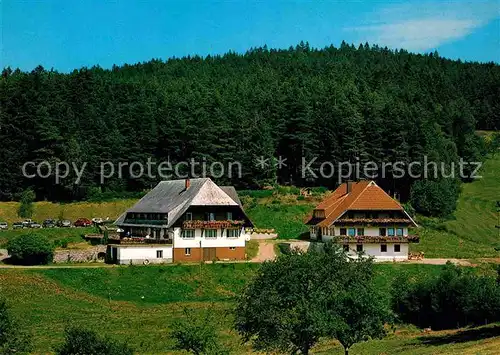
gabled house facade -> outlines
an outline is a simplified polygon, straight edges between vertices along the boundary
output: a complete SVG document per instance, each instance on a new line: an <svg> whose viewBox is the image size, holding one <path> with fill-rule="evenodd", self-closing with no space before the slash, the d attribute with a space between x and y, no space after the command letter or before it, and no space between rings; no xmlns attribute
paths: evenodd
<svg viewBox="0 0 500 355"><path fill-rule="evenodd" d="M344 182L315 208L311 216L307 218L306 224L310 227L310 240L326 242L331 241L343 245L344 250L348 251L349 256L356 257L361 251L379 261L400 261L408 259L410 242L418 242L418 237L409 234L409 228L417 226L415 222L399 203L389 195L373 181Z"/></svg>
<svg viewBox="0 0 500 355"><path fill-rule="evenodd" d="M157 263L226 260L245 260L245 246L250 237L251 228L254 226L245 213L236 191L232 186L218 186L209 178L163 181L117 219L116 224L120 231L120 239L108 244L108 258L111 262L123 264L136 263Z"/></svg>

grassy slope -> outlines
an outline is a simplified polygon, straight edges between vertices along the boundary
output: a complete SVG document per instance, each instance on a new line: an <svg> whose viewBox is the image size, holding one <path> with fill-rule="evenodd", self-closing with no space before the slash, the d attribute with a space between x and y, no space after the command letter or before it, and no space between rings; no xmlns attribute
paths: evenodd
<svg viewBox="0 0 500 355"><path fill-rule="evenodd" d="M69 243L77 243L82 242L82 235L96 232L96 229L93 227L88 227L84 228L66 228L34 229L24 229L14 230L0 231L0 247L4 246L8 240L14 238L19 235L32 233L34 234L46 236L49 240L54 241L58 240L61 241L66 241Z"/></svg>
<svg viewBox="0 0 500 355"><path fill-rule="evenodd" d="M499 230L495 228L498 223L495 205L500 198L500 153L486 161L481 170L482 178L470 183L462 185L462 190L455 214L455 219L442 222L426 219L421 220L424 228L417 229L417 233L421 236L421 245L413 245L413 250L424 251L427 257L452 257L463 258L486 257L500 257L500 253L494 250L494 247L500 246L500 239Z"/></svg>
<svg viewBox="0 0 500 355"><path fill-rule="evenodd" d="M133 199L127 199L125 200L117 200L99 203L84 202L68 203L55 203L43 201L34 203L34 214L33 219L39 222L51 218L56 219L63 218L73 221L83 217L90 218L97 217L115 219L128 208L137 201ZM19 206L19 202L0 202L0 221L4 221L10 224L23 219L17 217L17 211Z"/></svg>
<svg viewBox="0 0 500 355"><path fill-rule="evenodd" d="M90 218L97 217L115 219L128 208L137 201L133 199L128 199L99 203L82 202L62 204L43 201L34 203L34 213L33 220L41 222L46 219L52 218L56 219L61 218L68 219L74 221L82 217ZM66 240L71 243L82 242L81 235L94 232L94 228L55 228L53 229L27 230L16 230L0 231L0 247L4 245L8 240L20 234L35 233L47 236L51 240ZM10 229L13 222L23 220L16 215L20 203L14 202L0 202L0 221L7 221Z"/></svg>
<svg viewBox="0 0 500 355"><path fill-rule="evenodd" d="M37 353L48 353L61 341L65 324L72 323L94 329L115 339L126 340L140 353L175 354L168 332L174 320L183 316L183 309L188 307L194 316L201 316L203 311L208 309L221 319L220 331L224 344L236 354L251 353L250 346L240 344L240 339L231 329L231 310L235 296L258 266L251 264L225 265L204 265L200 273L199 266L143 267L125 267L110 269L0 270L0 293L6 296L13 310L31 334ZM358 344L352 350L352 354L436 354L472 353L494 354L500 343L500 337L453 343L445 337L449 332L436 333L442 344L425 344L420 330L404 327L385 339ZM378 283L385 288L396 273L405 271L411 274L439 272L440 266L418 265L377 265ZM315 349L315 353L330 354L339 354L343 353L337 342L321 342Z"/></svg>
<svg viewBox="0 0 500 355"><path fill-rule="evenodd" d="M291 239L298 238L302 233L307 232L308 228L304 224L304 218L311 212L315 205L315 204L305 202L300 204L276 204L260 203L255 206L246 209L247 213L258 228L273 228L278 234L280 239Z"/></svg>

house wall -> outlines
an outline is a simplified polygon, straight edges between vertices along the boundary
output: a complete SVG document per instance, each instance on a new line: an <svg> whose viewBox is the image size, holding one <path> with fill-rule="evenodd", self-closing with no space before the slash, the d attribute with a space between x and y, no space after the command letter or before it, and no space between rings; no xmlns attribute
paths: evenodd
<svg viewBox="0 0 500 355"><path fill-rule="evenodd" d="M403 235L406 236L408 235L408 226L398 225L390 225L384 225L373 227L367 227L362 225L346 226L333 226L329 228L323 228L321 231L322 241L327 241L331 240L333 236L340 236L340 228L357 228L364 228L364 236L380 236L380 228L403 228ZM317 240L318 238L319 227L310 227L310 238L313 240Z"/></svg>
<svg viewBox="0 0 500 355"><path fill-rule="evenodd" d="M245 247L236 247L232 250L228 247L216 247L215 250L215 258L219 260L245 260L246 254ZM190 256L185 254L185 248L174 248L174 262L194 262L199 261L203 259L203 248L191 248Z"/></svg>
<svg viewBox="0 0 500 355"><path fill-rule="evenodd" d="M381 252L381 243L363 243L363 250L365 254L371 256L375 257L375 261L389 261L398 260L396 261L408 260L409 247L409 243L400 243L400 252L394 252L394 245L399 243L386 243L387 247L387 252ZM349 245L349 256L357 259L356 245L357 244L353 243Z"/></svg>
<svg viewBox="0 0 500 355"><path fill-rule="evenodd" d="M226 231L224 228L224 233L222 237L222 229L217 230L217 238L207 238L204 236L202 237L202 229L195 229L195 238L188 238L182 237L182 232L181 228L174 228L174 237L173 244L175 249L180 248L194 248L223 247L245 247L247 240L250 240L250 233L247 233L243 227L242 230L238 238L230 238L226 237Z"/></svg>
<svg viewBox="0 0 500 355"><path fill-rule="evenodd" d="M202 260L202 249L198 247L197 248L193 247L191 250L190 256L185 254L185 249L183 248L174 248L173 253L174 261L177 262L190 262L198 261Z"/></svg>
<svg viewBox="0 0 500 355"><path fill-rule="evenodd" d="M143 264L146 259L151 263L171 263L173 260L173 246L167 246L163 245L157 246L144 245L136 246L118 245L112 247L116 248L117 256L117 262L120 264ZM163 258L157 258L157 251L161 251L159 250L163 251Z"/></svg>

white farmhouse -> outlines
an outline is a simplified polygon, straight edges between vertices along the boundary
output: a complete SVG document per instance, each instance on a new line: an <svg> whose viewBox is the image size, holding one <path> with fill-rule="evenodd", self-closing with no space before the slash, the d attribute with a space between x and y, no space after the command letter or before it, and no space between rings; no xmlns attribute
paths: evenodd
<svg viewBox="0 0 500 355"><path fill-rule="evenodd" d="M209 178L194 179L163 181L117 219L115 223L122 231L119 240L110 240L107 250L107 259L114 263L124 264L135 263L157 263L226 260L245 260L245 246L250 237L251 228L254 226L245 213L236 191L232 186L218 186Z"/></svg>
<svg viewBox="0 0 500 355"><path fill-rule="evenodd" d="M306 223L310 226L310 236L311 240L327 242L332 241L343 245L344 250L348 251L350 257L356 257L359 252L363 252L367 255L374 257L376 261L400 261L408 259L409 251L409 242L418 242L418 237L409 235L409 227L417 227L416 223L404 209L401 204L391 197L373 181L345 182L316 207Z"/></svg>

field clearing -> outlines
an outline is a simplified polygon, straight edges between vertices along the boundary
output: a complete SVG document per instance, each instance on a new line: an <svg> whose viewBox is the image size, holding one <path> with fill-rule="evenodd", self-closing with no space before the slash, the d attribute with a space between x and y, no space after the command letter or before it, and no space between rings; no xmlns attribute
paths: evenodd
<svg viewBox="0 0 500 355"><path fill-rule="evenodd" d="M83 242L82 235L94 233L98 230L94 227L72 227L70 228L62 228L20 229L14 230L0 231L0 247L4 246L8 240L20 235L25 234L34 234L41 235L47 237L51 241L56 242L60 242L64 241L68 243L79 243Z"/></svg>
<svg viewBox="0 0 500 355"><path fill-rule="evenodd" d="M496 201L500 201L500 153L485 161L481 171L482 178L467 184L462 184L462 191L454 214L455 218L447 221L439 221L421 218L420 221L423 227L415 230L421 237L421 243L412 245L412 250L424 251L427 257L471 258L478 257L499 257L500 253L493 248L500 247L500 229L494 228L498 223L498 217L496 211Z"/></svg>
<svg viewBox="0 0 500 355"><path fill-rule="evenodd" d="M99 217L104 219L108 217L112 220L116 219L123 212L134 204L138 200L132 199L124 199L122 200L115 200L107 202L84 202L62 203L57 203L42 201L34 203L34 214L32 219L41 223L46 219L67 219L73 222L79 218L88 218ZM14 222L23 220L17 214L19 206L19 202L0 202L0 221L4 221L10 224Z"/></svg>
<svg viewBox="0 0 500 355"><path fill-rule="evenodd" d="M6 297L14 313L31 334L37 354L48 354L62 341L65 324L73 324L90 328L118 340L127 341L139 354L182 354L172 350L173 343L169 335L174 320L184 316L183 312L186 307L192 317L201 316L208 311L214 314L221 322L217 327L225 347L231 349L234 354L253 354L249 345L241 344L239 336L232 330L232 319L231 310L234 305L234 298L258 268L256 264L216 264L202 266L192 265L133 267L123 267L108 269L76 269L24 270L16 269L0 270L0 294ZM500 343L500 327L494 326L480 330L480 334L449 337L457 331L432 332L428 335L413 327L402 326L384 339L358 344L352 348L352 354L446 354L467 353L494 354ZM388 287L394 276L402 271L411 275L433 274L439 272L442 266L418 265L386 265L376 265L377 281L381 287ZM313 352L319 354L343 354L340 345L333 341L324 341L317 345Z"/></svg>

